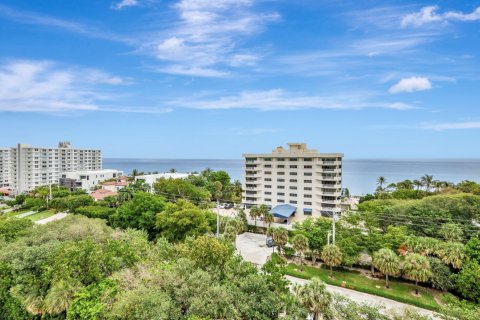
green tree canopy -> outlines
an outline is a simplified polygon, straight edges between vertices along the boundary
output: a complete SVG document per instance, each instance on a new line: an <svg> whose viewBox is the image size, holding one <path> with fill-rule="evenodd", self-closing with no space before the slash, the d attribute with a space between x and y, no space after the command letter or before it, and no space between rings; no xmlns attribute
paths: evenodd
<svg viewBox="0 0 480 320"><path fill-rule="evenodd" d="M164 210L158 215L156 225L161 236L164 237L170 241L176 242L184 239L188 236L192 236L203 235L214 230L216 221L215 214L208 210L200 209L190 202L183 200L178 200L177 203L169 203Z"/></svg>

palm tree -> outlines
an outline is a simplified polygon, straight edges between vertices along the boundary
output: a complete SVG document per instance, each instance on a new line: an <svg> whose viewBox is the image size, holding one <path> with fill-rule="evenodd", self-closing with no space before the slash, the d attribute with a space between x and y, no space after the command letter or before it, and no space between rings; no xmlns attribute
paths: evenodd
<svg viewBox="0 0 480 320"><path fill-rule="evenodd" d="M386 288L389 288L388 277L391 276L396 276L400 273L399 258L392 249L384 248L378 251L374 254L372 262L374 266L384 274L386 278Z"/></svg>
<svg viewBox="0 0 480 320"><path fill-rule="evenodd" d="M175 173L178 171L174 168L171 168L169 171L169 173Z"/></svg>
<svg viewBox="0 0 480 320"><path fill-rule="evenodd" d="M279 253L282 254L282 250L283 246L285 246L288 241L288 230L282 227L280 227L273 230L273 239L278 248Z"/></svg>
<svg viewBox="0 0 480 320"><path fill-rule="evenodd" d="M417 192L423 185L422 182L419 180L415 180L414 179L413 184L416 188Z"/></svg>
<svg viewBox="0 0 480 320"><path fill-rule="evenodd" d="M270 209L267 205L263 204L259 206L258 211L258 217L262 217L262 218L265 224L266 223L265 218L267 215L271 215L270 210ZM273 216L272 217L273 219Z"/></svg>
<svg viewBox="0 0 480 320"><path fill-rule="evenodd" d="M139 171L137 169L133 169L132 172L132 177L134 178L139 175Z"/></svg>
<svg viewBox="0 0 480 320"><path fill-rule="evenodd" d="M302 306L309 310L313 315L313 320L320 320L324 318L324 315L328 310L332 302L332 297L330 293L326 290L326 285L322 281L317 278L313 278L310 282L304 285L296 285L294 288L294 292Z"/></svg>
<svg viewBox="0 0 480 320"><path fill-rule="evenodd" d="M406 254L405 260L403 266L404 274L406 278L415 281L416 291L417 296L418 294L418 282L426 282L431 278L432 274L430 264L427 258L421 255L413 253Z"/></svg>
<svg viewBox="0 0 480 320"><path fill-rule="evenodd" d="M274 217L269 211L265 213L264 212L263 218L264 224L265 222L268 226L269 229L271 225L274 221Z"/></svg>
<svg viewBox="0 0 480 320"><path fill-rule="evenodd" d="M119 203L127 202L128 201L132 199L134 194L134 190L129 186L127 186L119 190L118 195L117 195Z"/></svg>
<svg viewBox="0 0 480 320"><path fill-rule="evenodd" d="M303 259L304 253L308 248L309 245L307 237L301 234L297 234L292 240L292 242L294 250L298 253L300 257L300 261L301 271L303 271Z"/></svg>
<svg viewBox="0 0 480 320"><path fill-rule="evenodd" d="M257 217L261 216L260 210L259 207L255 206L253 206L250 208L249 215L254 221L255 229L257 225Z"/></svg>
<svg viewBox="0 0 480 320"><path fill-rule="evenodd" d="M453 223L444 223L440 228L439 233L446 241L453 242L460 242L463 238L464 233L460 225Z"/></svg>
<svg viewBox="0 0 480 320"><path fill-rule="evenodd" d="M465 247L462 243L456 242L445 242L439 247L436 253L442 261L446 264L451 265L456 269L460 269L462 266L466 258Z"/></svg>
<svg viewBox="0 0 480 320"><path fill-rule="evenodd" d="M385 177L381 176L377 179L377 183L381 191L382 189L383 191L383 186L386 182L386 181Z"/></svg>
<svg viewBox="0 0 480 320"><path fill-rule="evenodd" d="M323 249L321 255L322 260L330 267L330 277L334 276L333 275L333 268L335 265L335 267L341 264L342 262L342 253L339 248L335 245L334 244L330 244L323 247Z"/></svg>
<svg viewBox="0 0 480 320"><path fill-rule="evenodd" d="M431 187L433 183L433 176L431 175L427 175L426 173L421 179L421 183L422 181L423 186L425 186L427 192L430 192Z"/></svg>

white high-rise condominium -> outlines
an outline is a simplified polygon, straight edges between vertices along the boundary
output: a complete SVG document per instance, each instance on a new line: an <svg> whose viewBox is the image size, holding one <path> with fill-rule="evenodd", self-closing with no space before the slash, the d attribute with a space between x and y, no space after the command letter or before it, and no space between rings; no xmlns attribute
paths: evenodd
<svg viewBox="0 0 480 320"><path fill-rule="evenodd" d="M289 148L278 147L270 154L244 154L245 164L244 168L243 203L248 208L254 205L264 204L270 206L277 221L282 222L298 221L310 216L314 217L331 216L340 212L342 185L342 163L343 153L320 153L316 150L308 149L306 143L288 143Z"/></svg>
<svg viewBox="0 0 480 320"><path fill-rule="evenodd" d="M49 147L36 147L25 144L18 144L17 147L0 149L0 187L7 187L13 189L16 193L20 193L31 190L39 186L58 183L61 173L66 172L84 170L102 170L102 159L101 150L81 149L73 149L69 142L60 142L57 148Z"/></svg>

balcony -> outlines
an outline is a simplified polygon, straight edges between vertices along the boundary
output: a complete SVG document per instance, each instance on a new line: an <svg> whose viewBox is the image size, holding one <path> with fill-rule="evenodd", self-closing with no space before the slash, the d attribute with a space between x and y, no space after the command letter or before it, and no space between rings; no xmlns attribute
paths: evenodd
<svg viewBox="0 0 480 320"><path fill-rule="evenodd" d="M341 181L341 177L339 176L328 176L322 175L322 177L318 178L317 179L317 180L324 181Z"/></svg>
<svg viewBox="0 0 480 320"><path fill-rule="evenodd" d="M316 165L319 166L327 165L330 166L337 166L342 164L342 162L340 161L320 161L316 162Z"/></svg>

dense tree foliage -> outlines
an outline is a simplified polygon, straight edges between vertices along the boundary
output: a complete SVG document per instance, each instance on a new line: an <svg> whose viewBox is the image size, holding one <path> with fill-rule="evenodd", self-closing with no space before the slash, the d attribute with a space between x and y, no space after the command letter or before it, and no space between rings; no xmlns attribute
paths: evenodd
<svg viewBox="0 0 480 320"><path fill-rule="evenodd" d="M154 238L156 234L156 218L157 214L163 211L166 205L165 201L160 197L144 192L139 192L134 194L133 199L121 205L114 214L110 216L110 224L114 227L126 229L127 228L134 228L144 230L149 234L150 238Z"/></svg>
<svg viewBox="0 0 480 320"><path fill-rule="evenodd" d="M167 204L165 210L160 213L157 217L156 225L160 235L171 241L182 241L188 236L193 236L202 235L215 230L216 220L216 216L210 210L198 208L193 204L185 200L179 200L175 203L171 203Z"/></svg>

